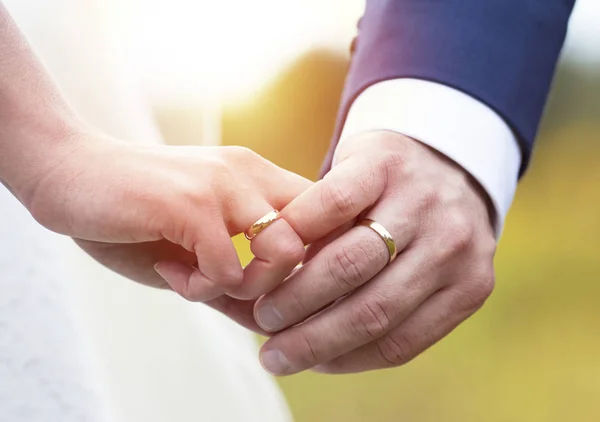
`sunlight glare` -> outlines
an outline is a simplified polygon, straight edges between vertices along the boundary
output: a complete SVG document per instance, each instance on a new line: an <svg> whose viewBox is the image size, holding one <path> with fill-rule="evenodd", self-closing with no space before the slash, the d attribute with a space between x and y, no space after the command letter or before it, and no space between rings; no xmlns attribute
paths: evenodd
<svg viewBox="0 0 600 422"><path fill-rule="evenodd" d="M193 100L198 98L224 101L242 99L251 95L276 75L279 70L311 47L347 48L355 32L355 25L363 10L364 0L305 0L301 2L285 0L202 0L196 1L174 0L136 0L129 12L124 29L127 41L127 54L143 69L142 77L152 96L165 100L172 98Z"/></svg>

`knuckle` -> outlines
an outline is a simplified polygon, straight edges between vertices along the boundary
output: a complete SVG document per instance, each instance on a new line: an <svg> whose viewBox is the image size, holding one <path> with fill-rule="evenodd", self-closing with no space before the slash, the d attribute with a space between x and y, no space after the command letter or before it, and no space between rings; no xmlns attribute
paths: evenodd
<svg viewBox="0 0 600 422"><path fill-rule="evenodd" d="M173 217L169 218L164 228L163 226L162 233L166 239L182 246L185 250L198 254L197 252L200 248L199 241L199 236L195 227L192 226L191 222L187 221L182 222L178 221L176 212L171 206L172 212L169 214ZM173 221L172 224L169 220Z"/></svg>
<svg viewBox="0 0 600 422"><path fill-rule="evenodd" d="M386 170L401 171L405 170L407 166L407 159L405 154L397 152L393 153L385 153L385 154L381 161Z"/></svg>
<svg viewBox="0 0 600 422"><path fill-rule="evenodd" d="M248 148L239 146L224 146L217 157L211 160L209 167L209 171L211 183L208 184L213 192L226 192L228 196L233 196L233 192L248 181L248 174L252 180L254 174L261 174L263 170L268 162L259 155ZM252 168L251 174L247 171L251 166Z"/></svg>
<svg viewBox="0 0 600 422"><path fill-rule="evenodd" d="M481 307L492 293L495 286L495 278L493 269L484 271L464 288L461 291L457 299L457 308L462 311L473 312Z"/></svg>
<svg viewBox="0 0 600 422"><path fill-rule="evenodd" d="M335 251L331 259L327 261L328 271L330 278L334 281L341 291L345 293L358 287L363 284L365 276L363 267L365 262L369 262L364 250L357 246L344 246Z"/></svg>
<svg viewBox="0 0 600 422"><path fill-rule="evenodd" d="M229 166L228 159L230 155L225 151L219 150L220 154L207 154L197 157L195 161L191 164L196 165L201 165L203 169L205 169L211 174L217 174L221 171L229 171ZM225 149L233 147L222 147Z"/></svg>
<svg viewBox="0 0 600 422"><path fill-rule="evenodd" d="M300 346L299 348L301 355L300 359L304 362L302 362L305 367L313 367L320 363L321 359L318 353L315 345L315 341L306 333L301 330L297 333L300 340Z"/></svg>
<svg viewBox="0 0 600 422"><path fill-rule="evenodd" d="M481 246L481 249L484 255L484 256L493 258L497 249L497 243L496 238L492 235L486 237L486 239L480 242Z"/></svg>
<svg viewBox="0 0 600 422"><path fill-rule="evenodd" d="M184 290L178 293L184 300L185 300L189 302L198 302L190 293L188 290Z"/></svg>
<svg viewBox="0 0 600 422"><path fill-rule="evenodd" d="M30 213L34 220L39 224L47 229L57 231L61 231L56 225L57 218L53 208L47 206L48 202L35 200L34 199L28 207ZM67 229L63 231L69 234L70 230Z"/></svg>
<svg viewBox="0 0 600 422"><path fill-rule="evenodd" d="M221 285L231 287L239 286L243 280L243 271L241 266L224 266L220 268L213 281L218 285Z"/></svg>
<svg viewBox="0 0 600 422"><path fill-rule="evenodd" d="M437 189L432 185L427 184L420 188L420 199L421 207L427 210L432 209L438 206L442 200L441 196L442 196L438 189Z"/></svg>
<svg viewBox="0 0 600 422"><path fill-rule="evenodd" d="M322 181L326 182L323 185L321 202L326 210L332 210L338 214L343 218L353 218L355 213L356 202L349 191L340 188L340 185L330 178L326 181L327 177Z"/></svg>
<svg viewBox="0 0 600 422"><path fill-rule="evenodd" d="M193 302L193 300L190 294L189 283L189 281L187 282L181 286L177 286L177 285L173 286L170 282L169 285L170 285L172 290L176 292L179 296L186 300L186 301Z"/></svg>
<svg viewBox="0 0 600 422"><path fill-rule="evenodd" d="M205 185L193 183L189 184L183 187L182 197L189 204L206 206L210 204L214 203L214 195L213 190L209 187L214 183L214 179L209 186L209 184ZM175 212L182 212L179 210L175 210Z"/></svg>
<svg viewBox="0 0 600 422"><path fill-rule="evenodd" d="M376 342L379 353L382 359L391 366L399 366L409 361L413 350L412 341L404 332L400 331L387 336L386 336Z"/></svg>
<svg viewBox="0 0 600 422"><path fill-rule="evenodd" d="M492 264L490 267L484 271L477 284L478 288L477 294L479 299L482 303L492 294L495 287L495 275Z"/></svg>
<svg viewBox="0 0 600 422"><path fill-rule="evenodd" d="M305 252L304 246L302 242L299 238L294 239L278 238L276 241L277 243L275 248L278 262L282 262L286 264L294 265L302 261L304 256Z"/></svg>
<svg viewBox="0 0 600 422"><path fill-rule="evenodd" d="M192 187L194 189L191 193L196 200L205 200L214 196L216 192L223 192L229 194L232 189L232 185L236 185L236 167L231 165L227 160L220 157L211 159L203 164L207 172L206 180L199 184L197 180Z"/></svg>
<svg viewBox="0 0 600 422"><path fill-rule="evenodd" d="M201 179L187 172L181 172L176 176L173 177L173 182L174 189L169 192L165 195L155 195L151 199L155 201L158 210L164 209L173 215L180 215L182 206L200 206L207 207L214 203L216 188L220 185L224 185L229 171L219 159L209 159L201 165L203 165L204 172Z"/></svg>
<svg viewBox="0 0 600 422"><path fill-rule="evenodd" d="M298 315L307 316L311 315L314 311L313 306L311 306L309 302L306 301L299 291L294 288L290 288L288 297L286 297L286 307L290 307L290 313L293 315Z"/></svg>
<svg viewBox="0 0 600 422"><path fill-rule="evenodd" d="M470 241L473 235L473 222L465 212L459 211L457 210L450 213L447 217L445 221L454 233L454 237L461 240L466 241Z"/></svg>
<svg viewBox="0 0 600 422"><path fill-rule="evenodd" d="M381 156L376 156L374 160L367 163L361 171L355 183L363 194L368 194L372 192L382 192L385 188L388 182L389 175L393 174L391 169L392 165L390 163L390 157L386 155Z"/></svg>
<svg viewBox="0 0 600 422"><path fill-rule="evenodd" d="M453 224L464 234L470 238L475 238L476 230L479 226L479 220L470 215L465 211L457 211L453 216Z"/></svg>
<svg viewBox="0 0 600 422"><path fill-rule="evenodd" d="M366 337L372 340L376 339L388 332L391 327L391 320L389 314L379 302L365 302L363 305L358 307L349 318L349 323L352 331L357 337L361 338Z"/></svg>
<svg viewBox="0 0 600 422"><path fill-rule="evenodd" d="M193 285L192 274L189 277L177 291L180 296L187 301L192 302L196 302L200 301L199 299L198 290L193 288L194 284Z"/></svg>
<svg viewBox="0 0 600 422"><path fill-rule="evenodd" d="M473 227L467 216L465 214L458 212L453 212L447 216L444 220L445 227L444 234L441 238L441 242L440 255L445 259L451 258L461 254L471 248L473 241Z"/></svg>
<svg viewBox="0 0 600 422"><path fill-rule="evenodd" d="M184 299L189 302L194 302L192 303L200 302L204 299L203 298L199 292L194 291L190 289L186 289L180 293L180 296Z"/></svg>
<svg viewBox="0 0 600 422"><path fill-rule="evenodd" d="M225 156L235 161L240 161L244 162L248 160L252 160L261 157L249 148L242 146L224 146L222 152Z"/></svg>

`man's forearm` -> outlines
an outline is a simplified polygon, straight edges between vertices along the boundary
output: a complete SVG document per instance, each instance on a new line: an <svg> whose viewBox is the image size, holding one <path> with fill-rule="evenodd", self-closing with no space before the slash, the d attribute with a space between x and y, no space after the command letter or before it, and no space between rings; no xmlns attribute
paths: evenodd
<svg viewBox="0 0 600 422"><path fill-rule="evenodd" d="M365 13L361 21L359 34L354 43L355 49L342 100L332 147L323 168L326 173L330 168L334 149L344 126L347 114L353 102L364 90L381 81L405 78L421 79L445 85L462 92L481 102L499 115L513 131L521 149L521 175L528 163L537 129L565 35L569 16L576 0L453 0L429 2L406 0L368 0Z"/></svg>
<svg viewBox="0 0 600 422"><path fill-rule="evenodd" d="M77 123L77 119L41 62L37 58L31 48L3 5L0 4L0 180L23 202L27 202L27 198L35 188L36 181L51 168L53 160L58 160L64 145L69 143Z"/></svg>

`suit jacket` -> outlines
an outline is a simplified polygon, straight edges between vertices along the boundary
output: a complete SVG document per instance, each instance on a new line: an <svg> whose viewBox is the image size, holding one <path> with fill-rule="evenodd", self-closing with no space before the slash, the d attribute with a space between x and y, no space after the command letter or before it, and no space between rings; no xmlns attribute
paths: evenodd
<svg viewBox="0 0 600 422"><path fill-rule="evenodd" d="M576 0L367 0L366 10L359 24L359 32L352 45L352 60L342 99L332 145L323 167L324 172L330 168L332 157L350 107L355 98L368 87L380 81L399 78L417 78L441 83L460 90L484 103L499 114L513 130L521 148L522 156L521 175L527 167L557 61L565 38L568 20Z"/></svg>

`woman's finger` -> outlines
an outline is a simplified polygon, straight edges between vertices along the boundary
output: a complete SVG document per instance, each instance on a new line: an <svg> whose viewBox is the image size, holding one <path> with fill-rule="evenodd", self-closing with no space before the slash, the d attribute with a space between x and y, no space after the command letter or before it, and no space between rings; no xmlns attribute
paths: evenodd
<svg viewBox="0 0 600 422"><path fill-rule="evenodd" d="M304 253L304 246L300 238L284 220L279 219L268 226L251 240L251 250L255 257L244 270L242 284L235 290L228 292L230 296L240 299L255 299L270 291L282 282L302 260ZM259 216L256 221L273 210L269 204L265 203L254 214Z"/></svg>
<svg viewBox="0 0 600 422"><path fill-rule="evenodd" d="M195 302L203 302L217 297L223 294L223 290L200 272L197 268L178 261L159 261L154 266L155 270L168 284L171 289L187 300Z"/></svg>
<svg viewBox="0 0 600 422"><path fill-rule="evenodd" d="M276 221L253 240L251 248L255 257L244 272L230 237L248 229L258 220L274 209L279 209L312 184L308 180L280 168L247 149L238 147L227 147L220 150L230 164L242 177L226 178L227 184L218 184L213 188L219 208L214 210L214 222L204 221L199 224L187 224L185 228L194 227L184 236L191 236L193 240L184 242L192 245L198 261L197 268L170 262L161 262L156 267L173 289L190 300L204 301L215 297L220 291L243 299L255 298L270 290L284 279L302 259L305 251L302 242L286 222ZM247 167L248 172L241 171Z"/></svg>
<svg viewBox="0 0 600 422"><path fill-rule="evenodd" d="M236 299L226 295L222 295L214 299L207 301L205 304L225 315L240 325L260 335L268 336L269 334L259 327L254 320L252 311L254 306L255 301L253 300L247 301Z"/></svg>
<svg viewBox="0 0 600 422"><path fill-rule="evenodd" d="M172 289L186 299L192 301L205 301L213 298L229 289L233 289L240 285L243 279L243 271L235 248L227 230L222 221L214 221L197 225L193 231L191 244L197 259L197 266L195 267L182 262L172 261L161 261L156 263L155 270L162 276Z"/></svg>

